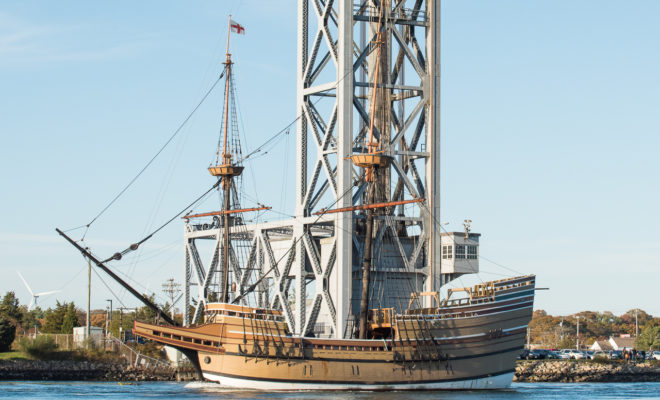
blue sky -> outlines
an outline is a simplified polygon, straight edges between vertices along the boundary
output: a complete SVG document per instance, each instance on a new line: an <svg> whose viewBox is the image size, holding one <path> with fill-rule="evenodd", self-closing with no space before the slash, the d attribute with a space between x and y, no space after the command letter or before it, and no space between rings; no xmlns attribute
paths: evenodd
<svg viewBox="0 0 660 400"><path fill-rule="evenodd" d="M660 3L653 1L505 1L447 0L443 2L442 74L443 218L452 230L460 230L462 219L472 218L474 230L482 234L481 256L519 272L538 274L538 285L552 289L537 293L536 307L555 313L571 313L588 309L621 313L636 306L658 316L657 288L660 281L660 243L654 228L660 225L657 151L660 147L660 28L657 24ZM85 261L53 231L55 227L70 228L87 223L132 178L172 133L218 76L223 61L227 14L245 26L248 34L233 41L242 125L251 149L295 119L296 1L232 1L214 2L22 2L0 1L0 198L0 294L14 289L24 304L30 300L15 271L20 270L35 291L62 290L60 294L42 299L46 307L61 299L85 306ZM213 158L219 129L220 91L215 92L133 189L97 220L85 238L97 254L105 255L127 246L174 214L213 183L205 168ZM245 186L250 195L284 212L292 212L295 132L291 131L267 155L249 163ZM117 269L138 282L138 288L159 292L165 279L182 277L182 222L174 222L134 256L121 261ZM113 294L93 275L94 307L101 308ZM498 278L511 272L482 259L480 279ZM138 304L104 276L106 282L126 306ZM216 209L216 196L198 209ZM265 214L260 220L278 220L278 214ZM71 232L78 240L83 231Z"/></svg>

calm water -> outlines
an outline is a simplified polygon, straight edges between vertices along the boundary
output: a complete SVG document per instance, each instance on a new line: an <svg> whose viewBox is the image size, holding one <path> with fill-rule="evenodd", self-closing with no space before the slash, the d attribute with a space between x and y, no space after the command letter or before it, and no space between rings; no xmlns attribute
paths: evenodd
<svg viewBox="0 0 660 400"><path fill-rule="evenodd" d="M225 390L213 384L203 383L163 383L151 382L121 385L117 383L81 382L0 382L0 399L65 399L69 400L89 398L142 399L285 399L342 400L346 399L375 400L413 399L418 400L443 399L552 399L561 398L584 399L660 399L660 383L582 383L569 384L547 383L536 384L514 383L510 389L499 391L423 392L282 392L273 393L264 392Z"/></svg>

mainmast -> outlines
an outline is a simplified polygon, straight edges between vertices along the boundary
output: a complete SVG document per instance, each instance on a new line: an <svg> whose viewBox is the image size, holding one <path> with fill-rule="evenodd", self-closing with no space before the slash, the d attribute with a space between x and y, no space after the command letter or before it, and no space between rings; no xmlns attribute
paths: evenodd
<svg viewBox="0 0 660 400"><path fill-rule="evenodd" d="M388 159L383 153L382 143L384 138L374 136L374 130L376 121L380 122L377 128L381 135L388 127L387 119L383 114L387 108L383 97L388 95L384 93L380 98L378 86L382 61L384 40L382 27L383 9L382 4L378 11L379 17L375 39L373 43L376 52L371 99L371 110L369 131L365 145L366 153L355 154L351 156L352 162L357 166L364 168L366 181L368 185L366 203L371 204L376 201L378 185L383 184L382 179L381 167L389 166ZM362 265L362 276L361 297L359 317L359 339L367 339L367 322L369 306L369 287L373 256L373 237L375 208L367 208L366 215L364 251Z"/></svg>
<svg viewBox="0 0 660 400"><path fill-rule="evenodd" d="M230 100L232 77L232 67L231 54L229 51L229 43L232 23L229 15L227 39L227 47L225 64L225 87L224 110L224 125L221 156L216 158L216 165L208 168L211 175L221 179L224 197L223 202L223 248L221 294L220 302L229 302L228 283L229 261L230 209L231 207L230 197L233 180L233 177L238 176L242 173L243 167L233 163L233 155L228 147L229 123L229 109L231 105ZM220 147L218 147L218 151L216 155L219 155Z"/></svg>

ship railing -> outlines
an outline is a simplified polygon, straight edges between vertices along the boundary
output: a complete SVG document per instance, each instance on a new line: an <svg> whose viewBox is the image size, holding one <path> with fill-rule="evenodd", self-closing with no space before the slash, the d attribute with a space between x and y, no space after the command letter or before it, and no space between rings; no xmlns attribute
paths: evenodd
<svg viewBox="0 0 660 400"><path fill-rule="evenodd" d="M406 320L417 320L421 321L433 319L448 319L464 317L469 317L483 315L471 310L440 312L441 308L434 309L414 310L412 312L404 314L398 314L394 317L399 321ZM481 301L481 303L493 302L489 299L486 301ZM524 296L520 298L521 301L528 296ZM478 302L472 301L471 306ZM456 299L457 301L464 299ZM416 311L424 311L422 312L414 312ZM498 307L494 305L494 307Z"/></svg>
<svg viewBox="0 0 660 400"><path fill-rule="evenodd" d="M246 312L226 310L214 310L212 311L207 311L206 314L207 320L214 320L216 316L228 316L248 319L257 320L271 321L278 322L285 322L284 316L276 314L264 312L257 312L257 310L253 310L252 312Z"/></svg>
<svg viewBox="0 0 660 400"><path fill-rule="evenodd" d="M396 316L397 321L425 321L443 319L450 319L470 317L481 315L477 313L470 311L458 311L456 312L445 313L429 314L402 314Z"/></svg>
<svg viewBox="0 0 660 400"><path fill-rule="evenodd" d="M526 286L534 286L534 277L530 275L511 279L511 278L492 281L487 282L468 287L449 289L447 293L447 298L443 299L441 303L441 307L448 307L469 305L485 303L495 300L495 295L499 292L506 291ZM467 297L451 299L452 294L459 292L467 292Z"/></svg>
<svg viewBox="0 0 660 400"><path fill-rule="evenodd" d="M494 292L499 292L513 289L526 286L533 286L535 282L533 281L535 280L524 280L526 281L517 282L506 285L496 285L494 290L496 291Z"/></svg>

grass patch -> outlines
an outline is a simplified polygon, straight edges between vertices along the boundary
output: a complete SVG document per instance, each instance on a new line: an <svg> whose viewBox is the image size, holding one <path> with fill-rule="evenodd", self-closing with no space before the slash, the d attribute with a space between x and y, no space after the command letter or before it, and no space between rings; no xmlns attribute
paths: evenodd
<svg viewBox="0 0 660 400"><path fill-rule="evenodd" d="M12 353L18 354L22 354L24 358L40 360L60 360L91 361L118 362L121 360L120 355L112 352L107 352L102 348L97 348L91 340L87 344L87 348L81 348L73 350L59 350L51 336L39 336L35 339L24 337L18 340L17 347L20 351Z"/></svg>
<svg viewBox="0 0 660 400"><path fill-rule="evenodd" d="M1 352L0 355L0 360L6 360L21 359L25 359L30 358L25 356L22 352L18 351L10 351L8 352Z"/></svg>
<svg viewBox="0 0 660 400"><path fill-rule="evenodd" d="M46 360L53 359L57 349L57 346L51 336L39 336L34 339L27 337L23 337L18 340L18 349L24 354L32 358L40 360Z"/></svg>
<svg viewBox="0 0 660 400"><path fill-rule="evenodd" d="M610 364L613 362L606 357L600 356L596 356L598 357L594 357L591 361L596 364Z"/></svg>

